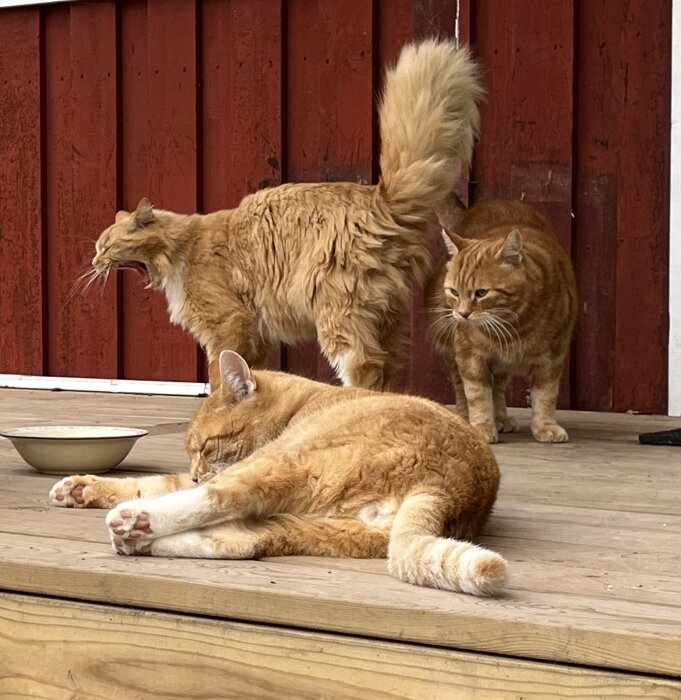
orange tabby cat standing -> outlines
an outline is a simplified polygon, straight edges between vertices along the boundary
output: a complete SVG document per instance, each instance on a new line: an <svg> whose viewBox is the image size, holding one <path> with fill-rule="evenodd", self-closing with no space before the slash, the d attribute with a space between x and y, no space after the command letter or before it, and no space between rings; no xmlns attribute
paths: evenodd
<svg viewBox="0 0 681 700"><path fill-rule="evenodd" d="M191 460L191 474L119 479L91 476L70 476L54 485L49 500L56 506L113 508L106 518L114 550L120 554L235 559L294 554L362 558L388 557L388 571L404 582L480 595L495 595L503 585L507 566L502 556L466 541L477 533L493 508L500 475L493 451L470 425L437 403L414 397L331 386L284 373L251 370L238 354L225 350L220 356L222 386L205 401L189 425L186 441Z"/></svg>
<svg viewBox="0 0 681 700"><path fill-rule="evenodd" d="M499 432L511 432L517 430L517 423L506 414L505 387L511 375L528 375L530 384L532 413L531 429L536 440L543 442L565 442L569 435L556 421L555 411L560 379L576 320L577 288L572 263L544 217L531 207L519 201L488 200L478 203L463 214L456 233L442 229L449 252L431 278L426 294L435 346L445 357L449 365L456 394L457 412L471 422L489 442L497 442Z"/></svg>
<svg viewBox="0 0 681 700"><path fill-rule="evenodd" d="M481 93L477 68L466 49L458 50L454 42L430 40L403 48L397 65L386 73L384 93L379 105L381 177L377 186L348 183L288 184L247 195L237 208L204 215L182 215L153 208L144 198L135 212L119 212L115 223L99 236L92 270L104 278L112 269L129 267L141 271L152 286L165 290L171 320L187 329L206 350L213 367L221 349L235 349L256 366L262 365L272 345L317 339L322 351L344 384L381 389L395 384L407 349L409 303L412 277L422 281L431 265L423 234L429 217L443 204L461 169L469 164L479 119L477 101Z"/></svg>

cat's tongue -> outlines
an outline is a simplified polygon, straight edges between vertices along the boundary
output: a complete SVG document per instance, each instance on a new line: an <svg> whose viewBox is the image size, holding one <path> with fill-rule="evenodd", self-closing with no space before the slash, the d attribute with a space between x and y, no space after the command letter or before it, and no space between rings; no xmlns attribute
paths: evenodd
<svg viewBox="0 0 681 700"><path fill-rule="evenodd" d="M124 270L133 270L141 275L145 284L145 289L153 288L154 284L154 281L149 271L145 265L141 263L137 262L130 262L123 265L119 266L119 269Z"/></svg>

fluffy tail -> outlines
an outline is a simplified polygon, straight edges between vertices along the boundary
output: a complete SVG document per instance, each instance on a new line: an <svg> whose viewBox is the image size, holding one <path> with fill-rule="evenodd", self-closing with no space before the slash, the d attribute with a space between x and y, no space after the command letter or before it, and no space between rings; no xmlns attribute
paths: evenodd
<svg viewBox="0 0 681 700"><path fill-rule="evenodd" d="M442 498L434 494L420 493L406 497L398 511L391 529L388 550L388 571L397 578L409 583L483 596L490 596L499 593L504 586L507 566L505 560L498 554L467 542L438 536L442 529Z"/></svg>
<svg viewBox="0 0 681 700"><path fill-rule="evenodd" d="M479 121L477 102L482 94L478 69L466 48L458 49L452 41L427 40L421 43L405 46L395 67L387 72L383 95L379 105L379 116L382 147L380 159L381 175L378 192L390 217L399 225L407 226L422 223L443 206L463 167L470 163Z"/></svg>

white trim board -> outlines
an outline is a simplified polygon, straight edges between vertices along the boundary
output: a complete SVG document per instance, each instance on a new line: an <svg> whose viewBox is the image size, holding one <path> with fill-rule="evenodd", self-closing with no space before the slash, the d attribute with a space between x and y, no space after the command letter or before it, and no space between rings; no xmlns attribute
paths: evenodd
<svg viewBox="0 0 681 700"><path fill-rule="evenodd" d="M53 4L59 2L63 2L78 1L76 0L0 0L0 9L14 7L37 5Z"/></svg>
<svg viewBox="0 0 681 700"><path fill-rule="evenodd" d="M11 388L76 391L115 393L148 394L187 396L202 396L210 393L209 385L204 383L113 379L59 377L7 374L0 374L0 388Z"/></svg>
<svg viewBox="0 0 681 700"><path fill-rule="evenodd" d="M670 235L669 306L668 389L668 415L681 415L681 0L673 0L672 13L672 74L671 97L671 137L670 198Z"/></svg>

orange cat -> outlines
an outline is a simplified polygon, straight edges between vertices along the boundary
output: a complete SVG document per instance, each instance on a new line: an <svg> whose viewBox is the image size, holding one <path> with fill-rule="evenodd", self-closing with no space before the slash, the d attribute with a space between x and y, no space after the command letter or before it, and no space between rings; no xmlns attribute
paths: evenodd
<svg viewBox="0 0 681 700"><path fill-rule="evenodd" d="M463 214L455 234L442 229L450 253L440 263L427 288L426 294L435 346L447 358L456 392L457 413L467 418L489 442L497 442L499 432L517 431L517 423L506 415L505 388L510 375L529 375L532 410L532 434L540 442L562 442L568 440L568 433L556 423L555 409L560 379L571 339L576 316L577 289L571 260L558 241L546 219L534 209L519 201L490 200L479 203Z"/></svg>
<svg viewBox="0 0 681 700"><path fill-rule="evenodd" d="M92 268L103 277L116 268L134 268L144 273L151 286L165 290L171 321L183 325L206 350L213 367L220 350L232 348L256 366L262 365L270 348L278 342L291 343L315 338L343 384L381 389L395 384L407 347L407 322L411 277L423 280L430 262L423 235L428 218L443 204L462 167L469 164L478 123L477 100L481 93L476 66L465 49L457 50L454 43L430 41L404 47L396 67L387 72L379 113L382 149L380 154L381 176L376 187L349 183L287 184L246 196L237 208L204 215L182 215L156 209L144 198L134 213L119 212L115 223L100 235Z"/></svg>
<svg viewBox="0 0 681 700"><path fill-rule="evenodd" d="M405 582L481 595L492 595L502 588L507 564L499 555L465 541L477 533L489 515L497 493L499 472L491 449L466 422L440 405L421 398L331 386L284 373L251 370L240 355L227 350L220 354L221 388L206 400L189 425L186 441L191 460L191 476L157 476L121 479L75 475L56 483L49 494L52 504L62 506L114 508L106 518L114 548L119 554L237 559L294 554L343 557L388 557L388 571Z"/></svg>

